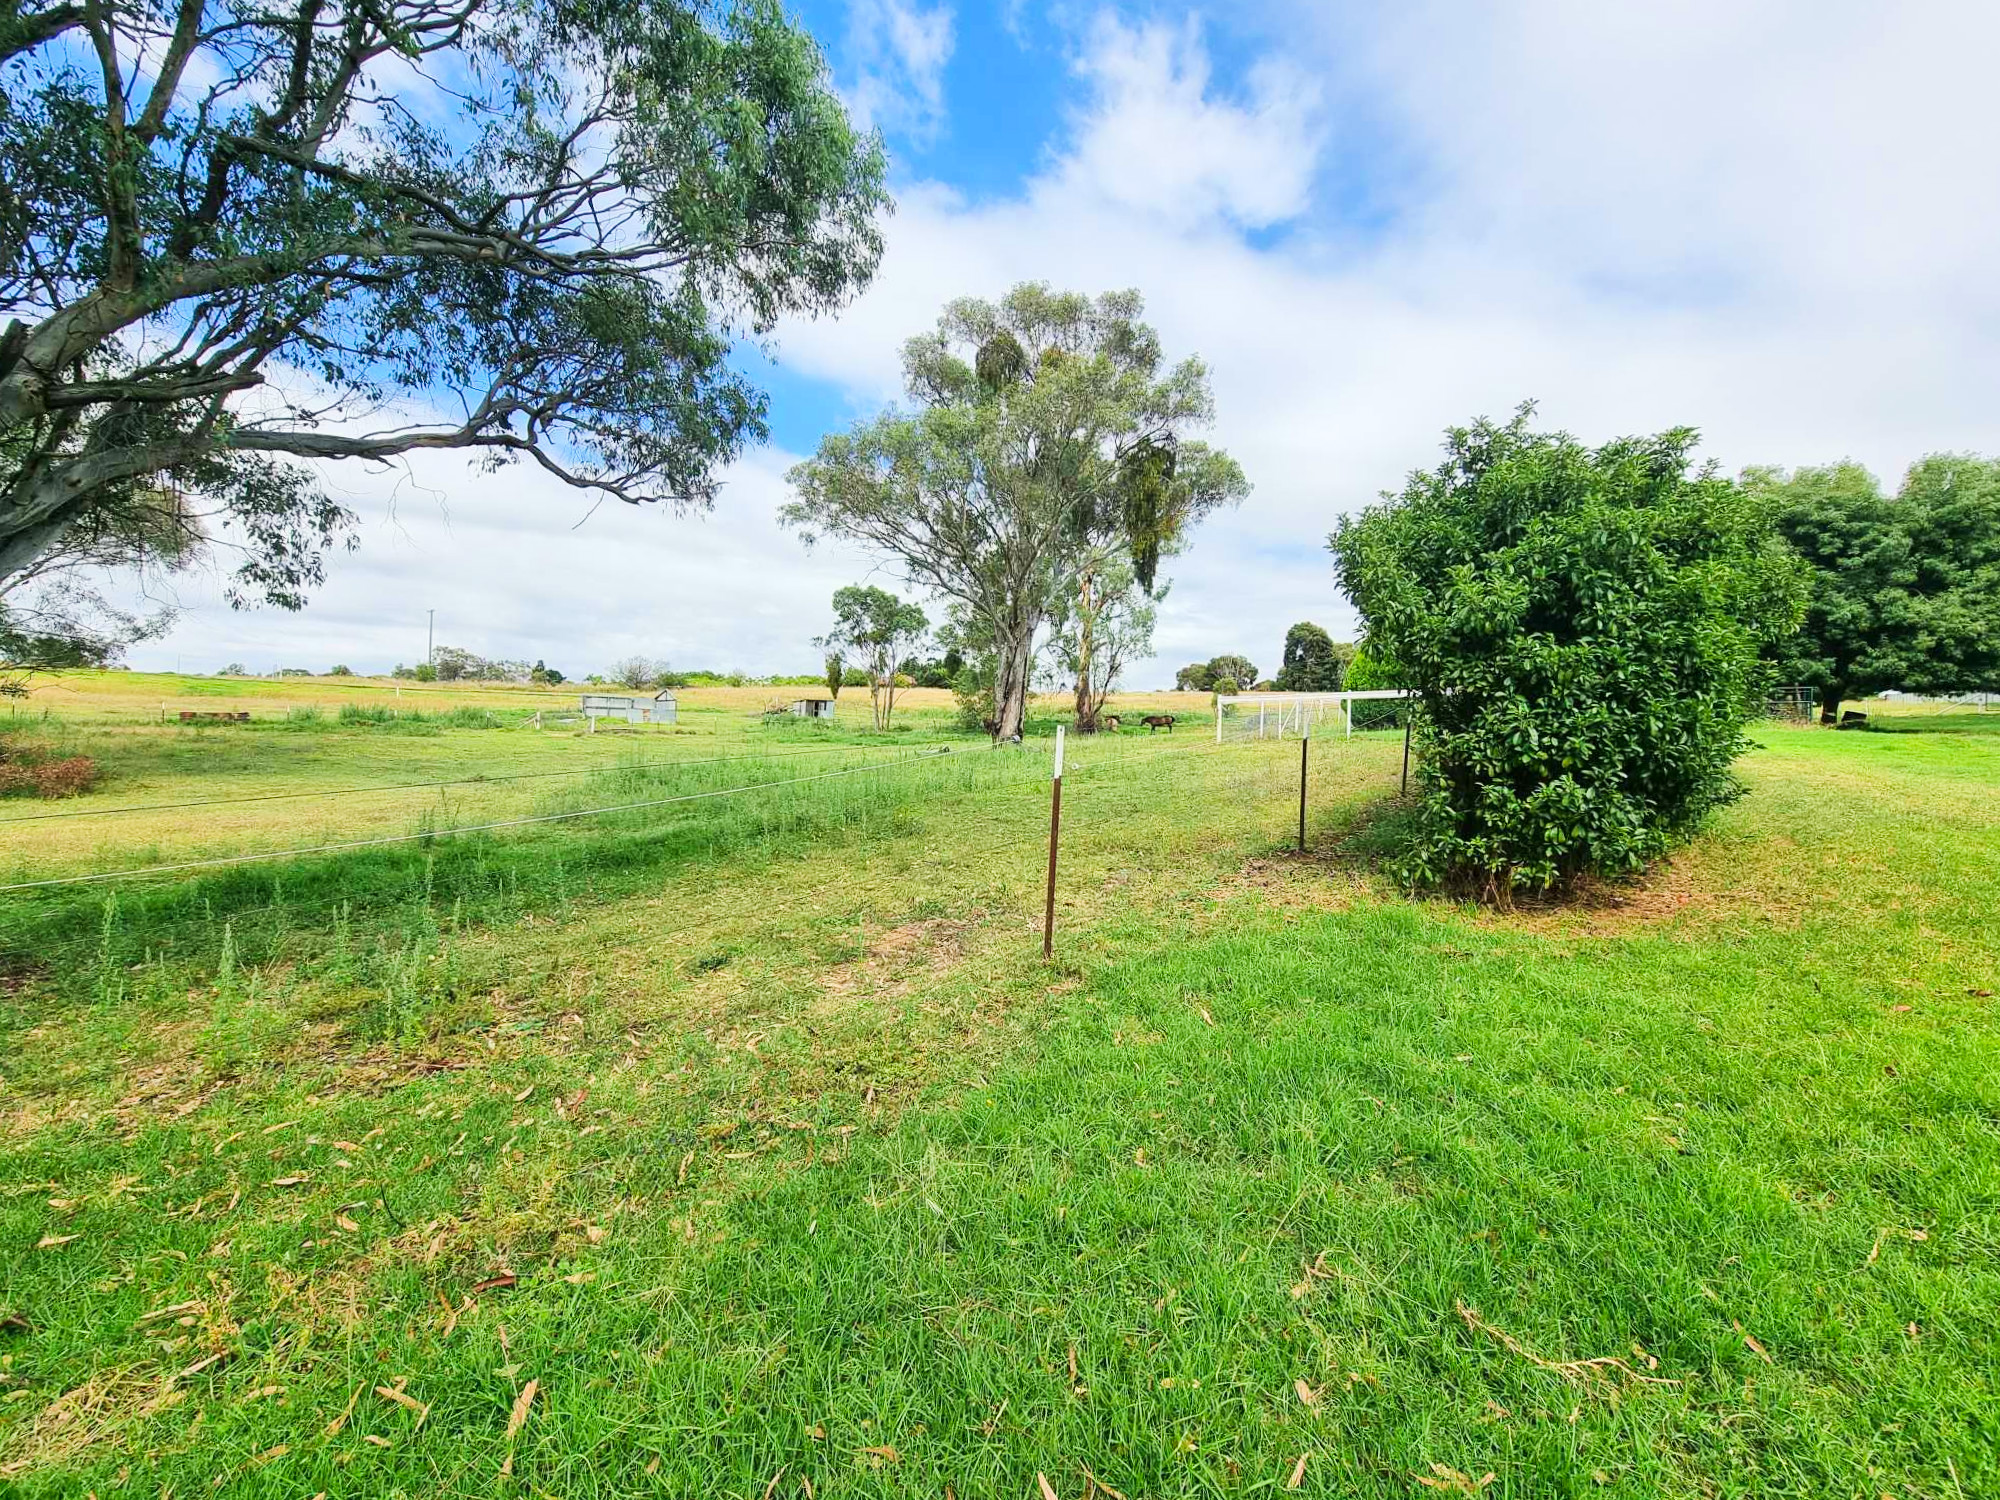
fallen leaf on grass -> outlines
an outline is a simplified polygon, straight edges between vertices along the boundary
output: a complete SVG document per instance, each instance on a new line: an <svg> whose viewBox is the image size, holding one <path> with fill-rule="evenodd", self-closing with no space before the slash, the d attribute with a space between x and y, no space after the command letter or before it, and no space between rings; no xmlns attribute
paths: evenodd
<svg viewBox="0 0 2000 1500"><path fill-rule="evenodd" d="M884 1444L859 1450L861 1454L875 1459L879 1463L887 1463L892 1464L898 1461L899 1455L893 1445Z"/></svg>
<svg viewBox="0 0 2000 1500"><path fill-rule="evenodd" d="M1680 1384L1679 1380L1641 1374L1624 1360L1614 1356L1600 1356L1569 1360L1552 1360L1539 1355L1509 1334L1484 1320L1475 1310L1460 1301L1456 1310L1470 1329L1486 1334L1511 1352L1539 1368L1586 1387L1601 1381L1615 1390L1623 1383L1645 1386L1672 1387Z"/></svg>
<svg viewBox="0 0 2000 1500"><path fill-rule="evenodd" d="M343 1411L326 1426L325 1435L330 1437L338 1434L345 1426L350 1418L364 1387L357 1386Z"/></svg>
<svg viewBox="0 0 2000 1500"><path fill-rule="evenodd" d="M596 1279L596 1272L583 1271L571 1274L562 1278L566 1283L574 1285L587 1285Z"/></svg>
<svg viewBox="0 0 2000 1500"><path fill-rule="evenodd" d="M37 1250L56 1248L71 1242L81 1237L77 1234L62 1235L46 1234L38 1241L36 1246Z"/></svg>
<svg viewBox="0 0 2000 1500"><path fill-rule="evenodd" d="M771 1500L779 1482L790 1465L784 1465L776 1472L768 1483L763 1493L763 1500Z"/></svg>
<svg viewBox="0 0 2000 1500"><path fill-rule="evenodd" d="M514 1103L524 1103L533 1095L535 1085L530 1084L512 1097Z"/></svg>
<svg viewBox="0 0 2000 1500"><path fill-rule="evenodd" d="M1059 1500L1056 1492L1044 1474L1038 1471L1036 1478L1041 1500Z"/></svg>
<svg viewBox="0 0 2000 1500"><path fill-rule="evenodd" d="M506 1272L479 1282L470 1288L469 1295L477 1295L490 1290L512 1288L517 1284L517 1278L512 1272Z"/></svg>
<svg viewBox="0 0 2000 1500"><path fill-rule="evenodd" d="M392 1445L389 1439L378 1435L366 1434L363 1439L366 1443L382 1448L388 1448Z"/></svg>
<svg viewBox="0 0 2000 1500"><path fill-rule="evenodd" d="M309 1181L309 1177L305 1175L294 1175L271 1179L269 1185L276 1187L291 1187L304 1184Z"/></svg>
<svg viewBox="0 0 2000 1500"><path fill-rule="evenodd" d="M511 1441L518 1435L527 1421L539 1387L538 1379L530 1379L521 1390L514 1401L506 1429L506 1438Z"/></svg>
<svg viewBox="0 0 2000 1500"><path fill-rule="evenodd" d="M1106 1483L1087 1468L1083 1471L1089 1483L1112 1500L1127 1500L1126 1496L1120 1491Z"/></svg>
<svg viewBox="0 0 2000 1500"><path fill-rule="evenodd" d="M1732 1325L1742 1338L1746 1346L1768 1364L1774 1364L1775 1362L1764 1346L1753 1336L1746 1331L1740 1322L1732 1320Z"/></svg>
<svg viewBox="0 0 2000 1500"><path fill-rule="evenodd" d="M1294 1390L1301 1402L1309 1408L1316 1407L1319 1399L1318 1393L1302 1378L1297 1378L1294 1383Z"/></svg>
<svg viewBox="0 0 2000 1500"><path fill-rule="evenodd" d="M1287 1490L1296 1490L1301 1486L1306 1470L1308 1458L1307 1453L1301 1453L1292 1471L1286 1486Z"/></svg>
<svg viewBox="0 0 2000 1500"><path fill-rule="evenodd" d="M337 1226L346 1232L351 1233L359 1232L361 1226L356 1221L346 1214L336 1214L335 1219Z"/></svg>
<svg viewBox="0 0 2000 1500"><path fill-rule="evenodd" d="M417 1425L421 1426L428 1414L428 1406L398 1387L381 1386L377 1385L374 1393L384 1399L404 1407L417 1414Z"/></svg>

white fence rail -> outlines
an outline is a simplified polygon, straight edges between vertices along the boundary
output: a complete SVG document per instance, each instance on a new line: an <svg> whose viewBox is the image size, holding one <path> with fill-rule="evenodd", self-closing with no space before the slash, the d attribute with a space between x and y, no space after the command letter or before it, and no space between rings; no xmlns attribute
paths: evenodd
<svg viewBox="0 0 2000 1500"><path fill-rule="evenodd" d="M1364 700L1391 700L1412 697L1408 689L1381 689L1328 693L1265 693L1216 695L1216 743L1221 743L1227 733L1245 738L1282 738L1287 734L1303 737L1322 725L1338 722L1345 737L1353 734L1353 702Z"/></svg>

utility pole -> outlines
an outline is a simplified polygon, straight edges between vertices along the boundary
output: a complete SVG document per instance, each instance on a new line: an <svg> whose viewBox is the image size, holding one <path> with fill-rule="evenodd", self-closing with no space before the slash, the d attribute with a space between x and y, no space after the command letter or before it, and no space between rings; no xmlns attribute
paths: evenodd
<svg viewBox="0 0 2000 1500"><path fill-rule="evenodd" d="M429 622L427 626L427 645L426 664L434 666L434 631L435 609L433 608L428 611Z"/></svg>

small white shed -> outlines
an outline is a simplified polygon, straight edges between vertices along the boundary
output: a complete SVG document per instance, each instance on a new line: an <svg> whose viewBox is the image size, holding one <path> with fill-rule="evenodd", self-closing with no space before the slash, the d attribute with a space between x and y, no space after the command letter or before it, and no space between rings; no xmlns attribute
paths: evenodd
<svg viewBox="0 0 2000 1500"><path fill-rule="evenodd" d="M802 698L791 703L789 711L792 715L804 718L821 719L833 719L836 715L836 702L830 698Z"/></svg>

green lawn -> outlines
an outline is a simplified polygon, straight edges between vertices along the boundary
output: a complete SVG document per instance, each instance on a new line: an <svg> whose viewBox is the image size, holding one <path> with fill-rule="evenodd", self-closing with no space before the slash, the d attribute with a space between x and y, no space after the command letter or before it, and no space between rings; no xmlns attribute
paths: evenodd
<svg viewBox="0 0 2000 1500"><path fill-rule="evenodd" d="M1068 794L1059 966L1038 962L1045 758L953 749L909 793L827 800L773 791L728 816L659 815L201 877L178 892L33 896L0 909L8 967L0 1080L0 1483L24 1495L936 1495L1237 1494L1341 1494L1990 1496L2000 1491L2000 740L1951 728L1917 736L1773 730L1743 766L1752 791L1667 870L1585 906L1495 913L1403 898L1357 863L1366 817L1395 786L1396 736L1316 746L1314 855L1287 854L1297 748L1132 737L1081 749ZM627 768L536 802L713 773Z"/></svg>

